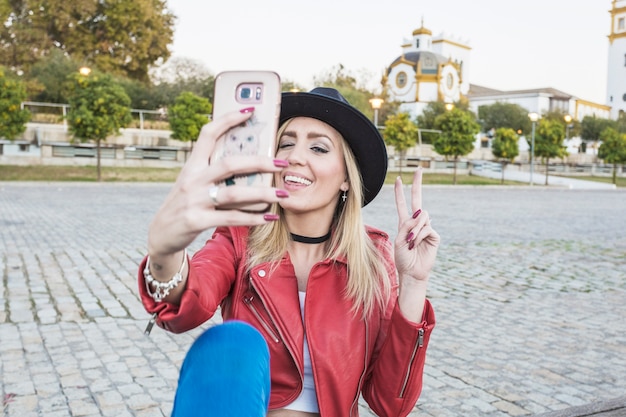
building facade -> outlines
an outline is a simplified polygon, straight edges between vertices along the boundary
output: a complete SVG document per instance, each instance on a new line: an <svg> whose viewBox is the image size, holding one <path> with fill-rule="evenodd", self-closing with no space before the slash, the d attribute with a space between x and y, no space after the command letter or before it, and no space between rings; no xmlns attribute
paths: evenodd
<svg viewBox="0 0 626 417"><path fill-rule="evenodd" d="M463 94L467 94L469 90L469 60L471 48L464 42L442 34L434 37L429 29L425 28L422 21L422 26L412 32L412 37L403 41L401 55L394 60L385 71L382 82L386 86L392 100L400 102L400 111L408 113L413 117L419 115L430 102L439 101L447 103L453 103L459 100Z"/></svg>
<svg viewBox="0 0 626 417"><path fill-rule="evenodd" d="M607 103L611 108L611 118L615 119L626 110L626 0L613 0L612 7L610 11L611 21L610 33L608 37L609 41L608 63L607 84Z"/></svg>

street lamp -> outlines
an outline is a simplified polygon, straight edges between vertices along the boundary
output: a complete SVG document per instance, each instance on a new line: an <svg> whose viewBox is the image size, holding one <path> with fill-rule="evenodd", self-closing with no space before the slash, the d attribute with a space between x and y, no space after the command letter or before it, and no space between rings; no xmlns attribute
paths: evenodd
<svg viewBox="0 0 626 417"><path fill-rule="evenodd" d="M445 109L448 111L450 111L454 108L454 104L452 103L446 103L445 105Z"/></svg>
<svg viewBox="0 0 626 417"><path fill-rule="evenodd" d="M369 100L369 102L372 107L374 111L374 124L378 129L378 112L384 102L384 100L380 98L373 98Z"/></svg>
<svg viewBox="0 0 626 417"><path fill-rule="evenodd" d="M532 187L533 183L534 160L535 135L535 126L539 116L536 112L532 112L527 115L532 123L531 145L530 160L530 184Z"/></svg>
<svg viewBox="0 0 626 417"><path fill-rule="evenodd" d="M91 72L92 71L91 68L84 66L79 69L79 73L84 76L88 76Z"/></svg>
<svg viewBox="0 0 626 417"><path fill-rule="evenodd" d="M566 139L569 139L569 132L570 124L572 120L572 116L571 116L568 114L564 116L564 119L566 123Z"/></svg>

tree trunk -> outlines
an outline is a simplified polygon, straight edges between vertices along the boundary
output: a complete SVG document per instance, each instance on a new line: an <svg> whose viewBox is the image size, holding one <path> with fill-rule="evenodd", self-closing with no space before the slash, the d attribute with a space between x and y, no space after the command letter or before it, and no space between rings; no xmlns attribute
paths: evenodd
<svg viewBox="0 0 626 417"><path fill-rule="evenodd" d="M504 183L505 176L506 162L503 161L501 164L501 185L505 184Z"/></svg>
<svg viewBox="0 0 626 417"><path fill-rule="evenodd" d="M453 185L456 185L457 183L457 163L458 159L456 156L454 160L453 178Z"/></svg>
<svg viewBox="0 0 626 417"><path fill-rule="evenodd" d="M546 187L548 185L548 181L549 165L549 158L546 158L546 162L545 166L546 171L545 176L545 183Z"/></svg>
<svg viewBox="0 0 626 417"><path fill-rule="evenodd" d="M100 147L101 140L99 139L97 139L97 181L100 182L101 180L101 145Z"/></svg>
<svg viewBox="0 0 626 417"><path fill-rule="evenodd" d="M613 167L612 178L612 182L615 186L616 184L616 173L617 175L618 164L616 163L614 163Z"/></svg>

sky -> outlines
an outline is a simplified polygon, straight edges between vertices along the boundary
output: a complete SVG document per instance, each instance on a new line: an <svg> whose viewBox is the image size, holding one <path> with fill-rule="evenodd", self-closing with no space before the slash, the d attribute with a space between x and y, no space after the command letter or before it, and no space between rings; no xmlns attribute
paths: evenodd
<svg viewBox="0 0 626 417"><path fill-rule="evenodd" d="M296 0L228 0L223 2L183 0L167 0L167 7L177 16L171 56L198 60L214 75L225 70L264 69L276 71L284 81L292 81L308 89L314 88L314 79L341 64L349 72L364 80L369 80L368 88L380 91L380 79L393 60L401 55L401 46L422 23L436 36L442 33L471 47L469 82L473 84L505 91L551 87L585 100L602 104L606 102L607 57L609 44L611 0L391 0L387 1L363 0L319 0L307 2Z"/></svg>

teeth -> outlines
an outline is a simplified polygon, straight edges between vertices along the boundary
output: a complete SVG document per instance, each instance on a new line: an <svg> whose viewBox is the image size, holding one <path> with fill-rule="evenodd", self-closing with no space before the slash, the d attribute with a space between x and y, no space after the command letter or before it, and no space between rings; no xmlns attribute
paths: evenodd
<svg viewBox="0 0 626 417"><path fill-rule="evenodd" d="M291 182L295 182L300 183L306 185L310 185L311 183L312 182L304 178L288 175L286 176L285 177L285 181Z"/></svg>

